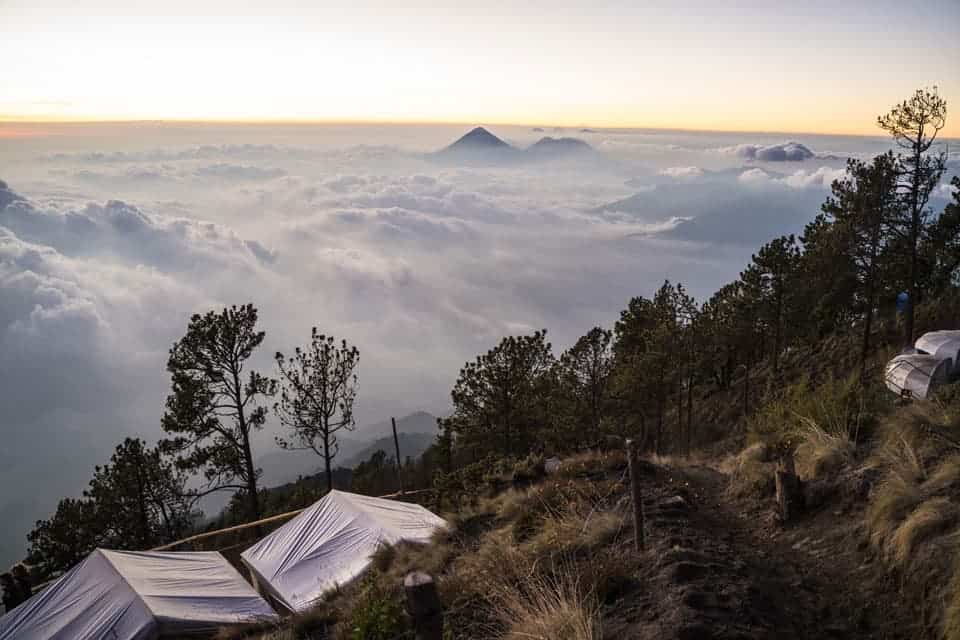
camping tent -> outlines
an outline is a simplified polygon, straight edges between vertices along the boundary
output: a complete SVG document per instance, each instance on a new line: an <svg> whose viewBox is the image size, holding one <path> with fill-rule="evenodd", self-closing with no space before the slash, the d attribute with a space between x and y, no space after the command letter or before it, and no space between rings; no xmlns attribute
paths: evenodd
<svg viewBox="0 0 960 640"><path fill-rule="evenodd" d="M387 499L370 497L334 490L290 521L241 554L242 560L251 570L258 584L282 605L295 612L307 609L328 590L347 583L363 573L370 563L373 554L381 544L394 544L401 541L428 543L434 531L446 525L445 521L421 506Z"/></svg>
<svg viewBox="0 0 960 640"><path fill-rule="evenodd" d="M960 375L960 330L927 332L915 342L916 349L942 360L949 360L947 375Z"/></svg>
<svg viewBox="0 0 960 640"><path fill-rule="evenodd" d="M923 399L933 392L937 386L946 382L949 363L932 355L914 353L895 356L886 366L885 379L888 388L898 394L905 394L909 392L909 396Z"/></svg>
<svg viewBox="0 0 960 640"><path fill-rule="evenodd" d="M197 633L210 633L225 625L277 619L277 615L228 562L217 552L129 552L98 549L47 588L0 619L0 640L24 639L37 640L152 640L163 637L180 637Z"/></svg>

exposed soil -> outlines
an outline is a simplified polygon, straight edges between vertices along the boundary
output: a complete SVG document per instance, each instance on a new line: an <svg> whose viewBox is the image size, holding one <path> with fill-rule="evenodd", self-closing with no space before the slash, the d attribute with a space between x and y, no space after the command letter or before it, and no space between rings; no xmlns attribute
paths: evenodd
<svg viewBox="0 0 960 640"><path fill-rule="evenodd" d="M871 555L859 526L862 519L854 500L836 498L786 526L776 522L771 505L731 498L726 491L728 477L712 468L695 466L677 468L645 466L647 557L632 593L607 607L603 635L612 638L699 640L704 639L915 639L924 637L920 615L900 593L898 582Z"/></svg>

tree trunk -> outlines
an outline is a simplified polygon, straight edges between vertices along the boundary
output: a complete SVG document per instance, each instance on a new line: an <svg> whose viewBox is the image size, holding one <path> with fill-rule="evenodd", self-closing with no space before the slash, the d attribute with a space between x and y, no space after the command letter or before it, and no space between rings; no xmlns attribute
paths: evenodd
<svg viewBox="0 0 960 640"><path fill-rule="evenodd" d="M869 349L870 335L872 328L873 309L872 300L868 302L868 307L865 313L864 324L864 329L862 338L861 355L861 371L860 376L862 385L866 384L867 376L867 362L869 354Z"/></svg>
<svg viewBox="0 0 960 640"><path fill-rule="evenodd" d="M744 417L748 416L748 402L749 386L750 368L749 364L745 364L744 382L742 398L742 408Z"/></svg>
<svg viewBox="0 0 960 640"><path fill-rule="evenodd" d="M776 302L776 309L774 333L774 340L772 361L773 369L773 373L777 374L779 370L779 358L782 345L782 332L783 284L781 280L777 285Z"/></svg>
<svg viewBox="0 0 960 640"><path fill-rule="evenodd" d="M905 322L906 347L914 346L914 318L918 264L918 246L920 231L921 215L919 199L919 195L921 180L921 173L922 153L919 146L923 133L921 129L917 139L913 157L914 169L911 188L911 215L910 252L910 267L908 289L908 301Z"/></svg>
<svg viewBox="0 0 960 640"><path fill-rule="evenodd" d="M243 441L243 445L245 461L245 465L247 470L247 482L248 502L251 520L255 521L260 519L260 508L256 480L255 469L253 463L252 454L248 435L244 432Z"/></svg>
<svg viewBox="0 0 960 640"><path fill-rule="evenodd" d="M683 411L683 387L682 380L682 376L678 382L677 397L677 433L675 450L679 451L683 441L684 430Z"/></svg>
<svg viewBox="0 0 960 640"><path fill-rule="evenodd" d="M688 379L687 392L687 448L687 456L691 456L692 444L692 426L693 404L693 378L691 375Z"/></svg>
<svg viewBox="0 0 960 640"><path fill-rule="evenodd" d="M246 473L246 482L248 497L248 505L251 521L255 521L260 519L259 497L257 492L256 477L249 437L249 429L244 411L243 390L239 377L239 364L234 362L231 367L231 371L234 383L234 396L233 400L237 413L237 419L241 437L240 441Z"/></svg>
<svg viewBox="0 0 960 640"><path fill-rule="evenodd" d="M664 401L662 395L658 399L658 410L655 443L655 453L659 456L662 452L662 441L663 425Z"/></svg>
<svg viewBox="0 0 960 640"><path fill-rule="evenodd" d="M908 289L907 312L905 322L905 331L906 347L911 347L914 343L914 316L916 289L916 281L918 265L916 244L917 242L915 236L911 243L910 281L908 284Z"/></svg>
<svg viewBox="0 0 960 640"><path fill-rule="evenodd" d="M328 429L324 429L323 439L324 443L324 453L325 471L327 483L327 491L328 493L333 490L332 461L332 457L330 453L330 438Z"/></svg>
<svg viewBox="0 0 960 640"><path fill-rule="evenodd" d="M140 522L141 532L141 546L145 549L151 547L149 519L147 511L147 503L142 475L142 460L138 460L138 468L136 469L138 498L138 514Z"/></svg>

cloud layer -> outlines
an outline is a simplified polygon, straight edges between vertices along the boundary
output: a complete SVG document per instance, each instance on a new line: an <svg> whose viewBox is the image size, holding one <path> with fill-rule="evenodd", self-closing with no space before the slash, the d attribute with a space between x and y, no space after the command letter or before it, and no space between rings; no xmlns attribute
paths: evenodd
<svg viewBox="0 0 960 640"><path fill-rule="evenodd" d="M798 162L814 158L814 152L804 144L792 141L770 145L742 144L721 149L721 151L733 154L745 159L766 162Z"/></svg>

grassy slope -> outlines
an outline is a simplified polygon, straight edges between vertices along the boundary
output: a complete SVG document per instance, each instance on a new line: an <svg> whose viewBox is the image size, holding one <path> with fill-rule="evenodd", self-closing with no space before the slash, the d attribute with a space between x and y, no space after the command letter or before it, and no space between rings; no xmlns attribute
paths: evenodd
<svg viewBox="0 0 960 640"><path fill-rule="evenodd" d="M695 440L703 445L697 459L660 459L644 467L650 547L640 555L632 550L633 535L621 453L591 454L565 460L561 474L542 479L531 488L494 491L448 515L453 527L428 548L403 547L381 553L369 577L347 588L309 614L286 621L281 629L256 632L263 638L393 638L409 630L401 609L400 579L409 569L425 570L437 576L447 612L446 638L813 638L960 638L960 460L945 441L928 437L930 424L960 440L957 391L940 408L928 402L897 408L892 397L875 388L851 408L849 371L857 371L857 339L828 338L812 347L787 351L777 376L765 364L752 371L751 418L741 416L740 380L729 389L702 389L695 405ZM785 449L796 450L798 470L805 481L808 511L795 522L778 523L772 509L774 459ZM870 373L876 383L894 346L895 333L879 334ZM935 328L950 318L920 318L920 329Z"/></svg>
<svg viewBox="0 0 960 640"><path fill-rule="evenodd" d="M450 518L452 527L428 547L402 546L381 551L368 578L348 587L309 614L287 620L280 629L260 630L257 637L285 640L296 638L392 638L410 629L401 611L401 577L411 569L425 570L438 577L440 593L446 608L446 638L555 638L590 639L636 637L677 638L920 638L925 624L917 602L900 594L900 584L865 539L865 512L868 506L854 494L839 490L800 521L785 527L775 522L765 501L733 495L728 476L713 467L714 461L666 460L642 464L649 547L642 553L635 552L623 454L584 454L565 462L561 471L523 489L512 488L465 506ZM381 636L370 625L371 612L381 615Z"/></svg>

